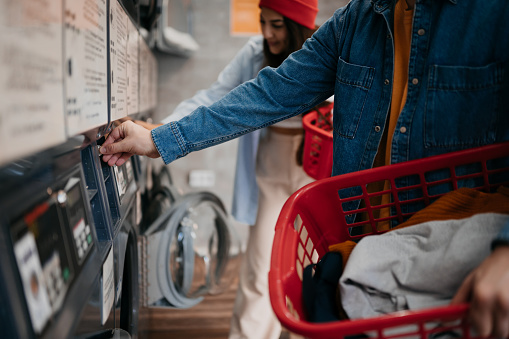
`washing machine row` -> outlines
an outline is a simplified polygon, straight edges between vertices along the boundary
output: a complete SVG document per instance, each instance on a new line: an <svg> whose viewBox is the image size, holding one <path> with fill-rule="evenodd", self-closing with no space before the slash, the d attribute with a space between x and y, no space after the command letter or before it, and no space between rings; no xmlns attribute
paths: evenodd
<svg viewBox="0 0 509 339"><path fill-rule="evenodd" d="M181 193L174 186L168 168L144 158L132 157L121 167L109 167L102 161L98 149L112 126L112 116L109 110L108 124L69 138L66 142L0 166L0 324L3 338L86 338L137 337L140 308L187 308L196 305L209 293L220 293L232 279L242 253L239 239L232 227L227 212L219 198L210 192ZM161 0L117 0L133 22L147 29L153 27L161 10ZM112 92L113 72L108 77L108 90ZM137 119L150 112L140 109ZM73 68L70 62L66 65L69 77ZM144 93L152 98L157 89L152 88L152 93ZM149 74L138 69L139 74ZM67 98L68 103L77 101ZM102 2L112 4L114 0Z"/></svg>
<svg viewBox="0 0 509 339"><path fill-rule="evenodd" d="M7 337L18 338L109 338L119 334L124 337L137 337L139 308L189 308L201 302L205 295L221 293L227 287L236 271L242 254L240 240L232 226L227 212L220 199L210 192L191 192L183 195L173 185L168 166L153 166L153 161L145 158L133 157L121 167L110 167L101 160L98 150L104 137L84 147L83 140L77 137L62 145L14 162L0 168L0 255L2 259L0 278L1 326Z"/></svg>
<svg viewBox="0 0 509 339"><path fill-rule="evenodd" d="M138 296L137 247L134 206L137 188L132 160L120 168L111 168L101 164L95 142L84 148L81 140L74 138L65 144L8 164L0 168L0 213L1 217L0 250L2 258L0 296L2 302L1 321L3 332L13 338L51 338L80 336L102 331L111 333L115 329L122 329L129 334L136 334Z"/></svg>

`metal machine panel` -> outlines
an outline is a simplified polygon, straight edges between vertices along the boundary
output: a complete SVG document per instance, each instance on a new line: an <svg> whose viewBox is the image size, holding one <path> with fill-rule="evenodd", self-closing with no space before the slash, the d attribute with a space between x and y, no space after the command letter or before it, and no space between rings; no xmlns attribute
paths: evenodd
<svg viewBox="0 0 509 339"><path fill-rule="evenodd" d="M124 165L111 167L102 161L98 152L98 143L94 143L82 151L83 161L87 182L94 218L100 222L106 219L105 226L97 230L98 234L104 234L102 241L112 242L114 255L115 269L115 304L119 302L122 290L123 282L124 258L128 255L128 238L132 236L136 237L132 222L136 211L135 207L137 194L136 169L131 158Z"/></svg>
<svg viewBox="0 0 509 339"><path fill-rule="evenodd" d="M104 140L103 138L97 142L94 142L82 151L83 165L95 221L100 241L105 241L114 239L128 211L129 206L135 197L137 189L133 164L131 160L119 167L115 166L111 167L106 163L101 160L101 156L98 149Z"/></svg>
<svg viewBox="0 0 509 339"><path fill-rule="evenodd" d="M138 330L139 296L139 281L138 258L137 234L132 225L135 211L133 206L123 224L114 242L115 256L116 295L115 308L115 327L122 329L131 334L136 334Z"/></svg>
<svg viewBox="0 0 509 339"><path fill-rule="evenodd" d="M95 142L90 145L81 151L82 163L84 174L95 226L99 242L112 240L112 226L111 212L105 207L108 206L106 193L105 192L103 172L102 173L101 164L96 160L99 159L98 147Z"/></svg>
<svg viewBox="0 0 509 339"><path fill-rule="evenodd" d="M71 337L82 338L89 338L102 333L107 329L110 334L115 327L115 319L113 312L112 304L107 305L107 300L114 297L113 280L113 269L107 265L105 260L100 270L94 274L93 285L89 288L90 292L88 299L85 300L83 309L75 327ZM110 246L107 257L109 253L113 253ZM104 335L103 338L110 338L111 336Z"/></svg>

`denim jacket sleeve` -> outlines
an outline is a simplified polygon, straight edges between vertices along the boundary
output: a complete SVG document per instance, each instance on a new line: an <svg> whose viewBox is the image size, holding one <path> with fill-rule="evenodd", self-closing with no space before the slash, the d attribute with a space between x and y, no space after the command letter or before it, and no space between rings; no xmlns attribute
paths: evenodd
<svg viewBox="0 0 509 339"><path fill-rule="evenodd" d="M256 36L251 38L241 49L226 67L222 70L217 79L208 89L198 91L193 97L183 101L176 107L172 114L160 121L165 124L172 121L176 121L187 115L200 106L209 106L221 98L231 90L240 84L255 77L257 73L261 68L263 60L263 36Z"/></svg>
<svg viewBox="0 0 509 339"><path fill-rule="evenodd" d="M203 149L238 137L245 134L302 113L334 94L335 75L337 59L337 49L338 28L342 14L341 8L304 44L302 49L294 53L277 69L267 67L260 71L256 78L237 87L211 106L201 106L192 113L176 122L172 122L152 130L152 138L164 162L168 163L191 152Z"/></svg>

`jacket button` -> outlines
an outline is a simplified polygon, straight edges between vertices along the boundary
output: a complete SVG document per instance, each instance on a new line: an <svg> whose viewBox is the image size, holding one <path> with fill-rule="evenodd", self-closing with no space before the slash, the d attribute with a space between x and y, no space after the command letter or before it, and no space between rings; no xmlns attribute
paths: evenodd
<svg viewBox="0 0 509 339"><path fill-rule="evenodd" d="M389 85L390 82L389 79L385 79L384 82L385 85Z"/></svg>
<svg viewBox="0 0 509 339"><path fill-rule="evenodd" d="M419 36L423 36L425 34L425 30L421 28L422 29L419 29L417 33Z"/></svg>
<svg viewBox="0 0 509 339"><path fill-rule="evenodd" d="M417 85L419 82L418 78L413 78L412 80L412 84L415 85Z"/></svg>
<svg viewBox="0 0 509 339"><path fill-rule="evenodd" d="M406 134L407 128L403 126L403 127L400 128L400 132L404 134L405 132Z"/></svg>
<svg viewBox="0 0 509 339"><path fill-rule="evenodd" d="M381 128L380 126L375 126L374 130L375 128L375 132L380 132Z"/></svg>

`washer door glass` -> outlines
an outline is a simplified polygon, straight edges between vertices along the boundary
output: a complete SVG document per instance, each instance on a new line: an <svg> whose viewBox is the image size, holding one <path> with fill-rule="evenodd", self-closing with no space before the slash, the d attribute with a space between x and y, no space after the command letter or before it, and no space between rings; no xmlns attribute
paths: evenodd
<svg viewBox="0 0 509 339"><path fill-rule="evenodd" d="M169 269L171 273L173 283L179 293L188 298L195 298L210 293L214 294L219 293L229 286L237 271L240 258L240 240L232 228L222 207L213 199L203 199L197 204L189 208L177 227L175 235L170 243L169 252Z"/></svg>

